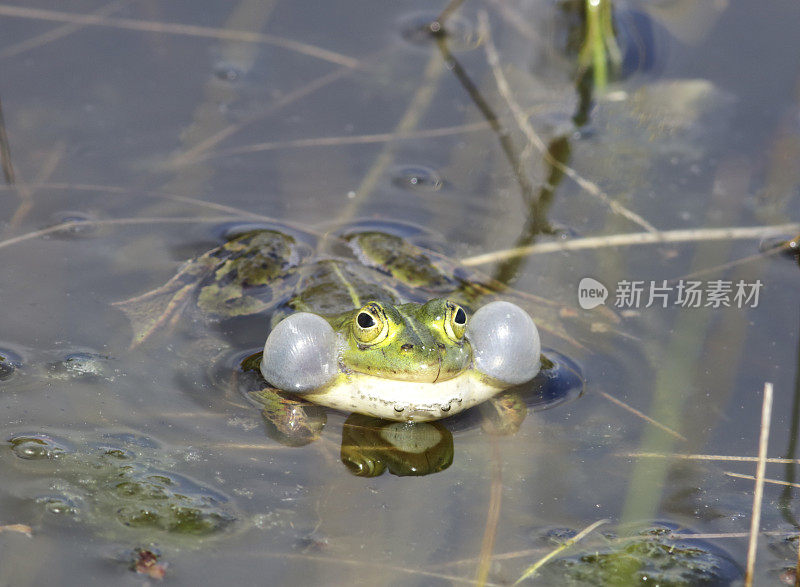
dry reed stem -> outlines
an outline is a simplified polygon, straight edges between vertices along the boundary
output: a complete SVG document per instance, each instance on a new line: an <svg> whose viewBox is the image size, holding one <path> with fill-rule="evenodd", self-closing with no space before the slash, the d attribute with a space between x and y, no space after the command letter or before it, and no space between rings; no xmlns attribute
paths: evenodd
<svg viewBox="0 0 800 587"><path fill-rule="evenodd" d="M323 568L327 565L336 565L356 567L360 569L371 568L384 571L384 575L374 575L374 577L389 577L388 572L408 575L441 579L455 583L463 583L474 586L474 580L470 578L424 570L407 566L394 565L368 560L363 558L357 559L350 559L339 556L325 556L315 553L282 552L256 549L248 551L241 550L236 552L236 556L245 557L265 557L306 561L310 564L319 564ZM495 583L487 583L486 587L501 587ZM233 557L226 554L226 561Z"/></svg>
<svg viewBox="0 0 800 587"><path fill-rule="evenodd" d="M776 479L765 478L762 480L766 483L778 485L791 487L800 488L800 483L790 482L785 481ZM724 471L723 474L731 477L751 480L755 481L756 477L752 475L742 474L728 471Z"/></svg>
<svg viewBox="0 0 800 587"><path fill-rule="evenodd" d="M230 125L201 141L190 149L177 155L167 163L167 167L175 168L191 164L203 159L205 153L216 145L238 132L238 131L251 125L258 120L266 117L338 80L353 70L349 67L341 67L314 80L284 95L257 115L247 117L243 120Z"/></svg>
<svg viewBox="0 0 800 587"><path fill-rule="evenodd" d="M0 100L0 165L2 169L5 181L9 186L13 186L15 183L15 176L11 158L10 147L7 134L3 115L2 100Z"/></svg>
<svg viewBox="0 0 800 587"><path fill-rule="evenodd" d="M582 530L572 538L568 540L527 568L520 577L513 585L517 585L524 580L532 576L547 562L559 553L575 544L599 526L608 522L610 520L602 519L595 522Z"/></svg>
<svg viewBox="0 0 800 587"><path fill-rule="evenodd" d="M696 454L664 453L640 452L629 452L627 453L619 453L615 456L626 458L657 458L683 460L716 461L757 462L759 457L724 455ZM800 464L800 459L772 458L767 458L764 462L772 464Z"/></svg>
<svg viewBox="0 0 800 587"><path fill-rule="evenodd" d="M72 23L58 26L44 33L37 35L3 48L0 52L0 60L15 56L28 51L35 49L70 35L86 27L86 25ZM106 16L115 12L131 2L131 0L117 0L104 5L88 14L99 16Z"/></svg>
<svg viewBox="0 0 800 587"><path fill-rule="evenodd" d="M28 537L32 537L32 529L29 525L23 524L10 524L8 525L0 525L0 533L5 532L11 532L22 533Z"/></svg>
<svg viewBox="0 0 800 587"><path fill-rule="evenodd" d="M99 14L80 14L50 10L37 9L5 4L0 4L0 16L23 18L43 21L60 22L86 26L95 26L137 31L171 34L176 35L265 44L279 47L350 68L355 68L360 64L358 60L345 55L309 44L269 34L225 29L177 23L171 23L124 18L110 17Z"/></svg>
<svg viewBox="0 0 800 587"><path fill-rule="evenodd" d="M409 132L416 129L424 115L428 111L435 94L439 80L444 69L441 57L438 52L432 52L422 74L422 82L413 95L400 120L395 127L392 135ZM336 224L342 225L350 221L357 216L359 208L368 198L378 184L382 175L395 156L395 149L394 140L389 140L383 147L354 192L355 196L344 205L336 218Z"/></svg>
<svg viewBox="0 0 800 587"><path fill-rule="evenodd" d="M108 193L131 196L140 195L191 204L198 207L207 208L236 215L245 220L268 222L291 228L300 232L321 236L321 234L298 224L253 212L245 209L182 195L156 191L144 191L115 186L92 184L46 183L31 183L26 185L32 189L42 189L69 190ZM9 186L0 186L0 191L13 189Z"/></svg>
<svg viewBox="0 0 800 587"><path fill-rule="evenodd" d="M778 254L786 249L780 246L765 251L756 253L735 259L726 263L718 264L699 270L668 280L668 283L676 283L681 280L695 279L707 275L715 275L732 268L754 261L760 260Z"/></svg>
<svg viewBox="0 0 800 587"><path fill-rule="evenodd" d="M605 392L601 391L598 393L606 399L639 417L676 438L687 442L687 438L676 431L648 416L639 410Z"/></svg>
<svg viewBox="0 0 800 587"><path fill-rule="evenodd" d="M499 55L491 37L488 16L484 10L478 13L479 24L478 28L479 36L483 39L487 61L493 73L499 94L503 97L521 131L526 137L528 144L532 145L540 152L547 163L573 180L585 191L602 202L611 209L614 213L627 219L648 231L654 233L659 232L654 226L642 217L611 198L595 183L583 177L572 168L557 160L550 155L547 146L529 122L528 117L522 108L514 98L499 62Z"/></svg>
<svg viewBox="0 0 800 587"><path fill-rule="evenodd" d="M100 226L123 226L145 224L164 224L209 223L251 220L251 217L231 216L223 216L205 217L192 216L188 217L151 217L74 221L64 222L42 229L0 241L0 249L23 242L73 228L93 225Z"/></svg>
<svg viewBox="0 0 800 587"><path fill-rule="evenodd" d="M759 530L763 495L764 479L766 464L772 407L773 387L772 383L766 382L764 386L758 458L750 531L745 578L745 587L752 587L756 556L757 541Z"/></svg>
<svg viewBox="0 0 800 587"><path fill-rule="evenodd" d="M203 157L195 158L195 161L233 155L252 153L282 149L355 145L379 143L383 143L395 140L406 140L436 138L487 130L490 126L486 121L447 127L406 131L402 132L347 136L325 137L318 137L281 141L259 143L216 151Z"/></svg>
<svg viewBox="0 0 800 587"><path fill-rule="evenodd" d="M486 584L491 563L497 531L502 502L502 462L496 433L489 433L492 447L492 473L489 506L487 510L487 518L476 573L475 584L482 587Z"/></svg>
<svg viewBox="0 0 800 587"><path fill-rule="evenodd" d="M488 253L462 259L460 264L472 266L507 260L515 257L556 252L638 245L725 240L743 240L790 234L795 234L800 228L800 223L786 223L786 224L762 226L686 229L662 231L657 233L638 232L585 238L556 242L548 242Z"/></svg>
<svg viewBox="0 0 800 587"><path fill-rule="evenodd" d="M29 185L21 179L17 184L17 190L21 200L16 210L9 221L8 226L12 230L18 228L33 206L33 198L35 190ZM37 174L34 180L34 184L41 184L47 181L55 171L58 165L61 161L65 152L64 143L58 143L52 150Z"/></svg>

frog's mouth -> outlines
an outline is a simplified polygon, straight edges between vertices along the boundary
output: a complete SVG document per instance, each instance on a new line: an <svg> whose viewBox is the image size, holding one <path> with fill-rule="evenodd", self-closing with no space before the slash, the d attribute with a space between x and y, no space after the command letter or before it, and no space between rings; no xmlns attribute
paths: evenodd
<svg viewBox="0 0 800 587"><path fill-rule="evenodd" d="M380 418L398 421L429 421L451 416L480 403L499 392L503 388L470 372L463 372L449 379L436 382L428 381L403 381L359 373L343 376L332 385L322 390L304 395L309 401L349 412L357 412Z"/></svg>
<svg viewBox="0 0 800 587"><path fill-rule="evenodd" d="M433 384L448 380L458 375L462 371L450 372L445 367L445 359L446 349L437 346L433 348L426 345L415 345L409 344L403 347L405 352L422 351L422 356L417 359L406 364L399 362L394 365L388 365L375 370L366 370L362 368L354 367L353 372L401 382Z"/></svg>

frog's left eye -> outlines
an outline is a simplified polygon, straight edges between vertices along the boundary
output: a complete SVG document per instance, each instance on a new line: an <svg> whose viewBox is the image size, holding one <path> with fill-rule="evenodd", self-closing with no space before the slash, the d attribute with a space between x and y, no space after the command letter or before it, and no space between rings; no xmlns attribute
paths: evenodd
<svg viewBox="0 0 800 587"><path fill-rule="evenodd" d="M353 324L353 330L355 337L359 343L366 345L373 345L382 342L388 336L389 323L383 311L378 304L370 303L365 306L356 314Z"/></svg>
<svg viewBox="0 0 800 587"><path fill-rule="evenodd" d="M467 322L467 316L465 310L457 304L448 301L447 306L444 325L445 331L450 338L456 341L462 340L464 336Z"/></svg>

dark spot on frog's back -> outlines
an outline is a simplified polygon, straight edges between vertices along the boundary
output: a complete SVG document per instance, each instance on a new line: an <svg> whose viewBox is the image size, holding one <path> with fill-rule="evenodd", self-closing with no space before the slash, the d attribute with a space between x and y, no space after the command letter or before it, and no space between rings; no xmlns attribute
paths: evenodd
<svg viewBox="0 0 800 587"><path fill-rule="evenodd" d="M381 271L389 274L396 279L409 285L423 287L436 291L440 290L451 289L455 286L456 282L447 276L431 259L425 251L396 235L381 232L371 231L352 234L346 237L348 241L364 262Z"/></svg>
<svg viewBox="0 0 800 587"><path fill-rule="evenodd" d="M410 343L406 343L401 346L401 350L406 351L410 351L413 349L414 345Z"/></svg>

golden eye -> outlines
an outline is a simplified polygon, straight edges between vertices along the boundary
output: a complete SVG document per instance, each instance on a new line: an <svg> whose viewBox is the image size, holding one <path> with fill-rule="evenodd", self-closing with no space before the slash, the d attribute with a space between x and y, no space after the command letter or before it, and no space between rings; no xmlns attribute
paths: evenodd
<svg viewBox="0 0 800 587"><path fill-rule="evenodd" d="M374 303L370 303L365 306L356 314L353 324L353 330L355 337L359 343L369 345L376 344L382 341L386 338L388 331L388 321L379 305Z"/></svg>
<svg viewBox="0 0 800 587"><path fill-rule="evenodd" d="M465 310L457 304L447 301L447 309L445 317L445 331L449 337L456 341L462 340L466 329L467 317Z"/></svg>

